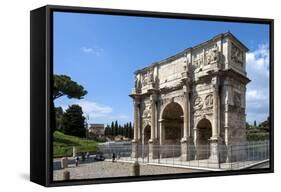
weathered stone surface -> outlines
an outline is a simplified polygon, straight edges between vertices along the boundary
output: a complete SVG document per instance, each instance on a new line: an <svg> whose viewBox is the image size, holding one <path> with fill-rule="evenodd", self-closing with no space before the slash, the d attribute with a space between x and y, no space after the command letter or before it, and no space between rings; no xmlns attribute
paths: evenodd
<svg viewBox="0 0 281 192"><path fill-rule="evenodd" d="M123 177L134 176L133 171L133 163L122 162L118 162L113 163L110 161L98 161L98 162L82 164L78 167L76 167L73 165L66 169L70 172L70 180L77 179L87 179L102 178L106 178L117 177L115 178ZM170 167L156 166L144 164L140 164L139 171L139 175L143 176L146 175L150 175L173 174L186 173L197 172L202 172L202 170L199 170L183 168ZM64 170L54 170L53 175L53 180L58 181L64 180Z"/></svg>
<svg viewBox="0 0 281 192"><path fill-rule="evenodd" d="M180 156L184 159L188 160L196 158L210 158L217 162L228 160L232 161L241 159L244 155L240 153L232 157L228 157L230 153L225 152L223 155L218 151L221 147L227 149L230 145L240 144L246 141L245 128L245 105L246 85L250 80L247 78L245 69L247 48L235 37L231 33L227 32L216 36L210 40L191 48L185 50L175 55L135 72L135 86L130 96L134 99L134 141L140 141L139 145L148 145L148 140L152 141L157 140L156 144L161 146L170 145L178 145L180 149L172 152L158 149L159 157ZM149 155L152 159L157 153L152 146L154 142L149 142L148 153L142 153L142 155ZM133 144L133 156L139 156L135 146ZM145 131L149 125L150 132ZM199 150L204 146L204 152ZM191 154L189 149L194 148Z"/></svg>

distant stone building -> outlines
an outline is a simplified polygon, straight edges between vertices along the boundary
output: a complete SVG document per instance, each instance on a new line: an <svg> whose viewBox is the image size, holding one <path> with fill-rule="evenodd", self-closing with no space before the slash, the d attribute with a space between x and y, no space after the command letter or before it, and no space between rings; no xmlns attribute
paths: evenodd
<svg viewBox="0 0 281 192"><path fill-rule="evenodd" d="M100 138L104 137L104 135L105 129L104 124L89 124L88 133L88 137L91 138Z"/></svg>
<svg viewBox="0 0 281 192"><path fill-rule="evenodd" d="M243 159L245 154L243 151L235 154L228 152L232 145L242 144L246 142L245 128L246 124L245 119L245 103L246 85L251 81L247 78L246 67L246 53L249 49L231 33L227 32L216 36L209 40L196 46L192 47L159 62L154 63L141 70L135 71L135 86L130 96L133 98L134 106L134 134L132 156L135 157L142 155L146 155L151 159L162 157L180 156L183 160L204 159L210 159L216 162L230 162ZM178 146L179 151L176 153L175 151L159 150L159 146L164 146L169 145ZM204 150L200 150L200 146L206 146ZM146 148L137 146L147 146L147 150ZM222 145L225 150L222 150Z"/></svg>

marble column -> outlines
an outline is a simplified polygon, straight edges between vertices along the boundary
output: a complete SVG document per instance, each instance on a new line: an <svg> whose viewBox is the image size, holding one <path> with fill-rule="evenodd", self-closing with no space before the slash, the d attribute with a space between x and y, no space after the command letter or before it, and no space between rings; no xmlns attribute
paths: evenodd
<svg viewBox="0 0 281 192"><path fill-rule="evenodd" d="M224 132L224 137L226 148L226 162L231 162L231 148L229 140L229 100L230 94L229 90L229 86L226 82L225 87L225 93L224 116L224 128L225 134Z"/></svg>
<svg viewBox="0 0 281 192"><path fill-rule="evenodd" d="M197 156L198 157L196 152L197 146L197 141L198 131L197 127L194 127L193 132L194 130L193 134L193 138L194 150L194 159L197 160Z"/></svg>
<svg viewBox="0 0 281 192"><path fill-rule="evenodd" d="M155 134L155 130L157 129L156 116L157 118L156 111L157 113L156 102L156 95L153 93L150 98L151 104L151 134L149 142L149 159L153 159L157 158L157 151L155 149L156 141Z"/></svg>
<svg viewBox="0 0 281 192"><path fill-rule="evenodd" d="M152 94L150 98L151 104L151 135L150 140L152 143L155 139L155 135L156 123L156 103L155 105L156 100L156 96L154 93L153 96Z"/></svg>
<svg viewBox="0 0 281 192"><path fill-rule="evenodd" d="M190 124L190 102L189 93L190 91L188 86L184 86L183 88L184 92L184 107L183 111L184 111L183 117L184 115L183 130L183 136L181 140L181 159L184 160L191 160L191 159L193 148L191 135Z"/></svg>
<svg viewBox="0 0 281 192"><path fill-rule="evenodd" d="M226 153L225 156L226 156L225 158L225 162L230 163L228 162L232 162L232 147L230 139L230 134L229 117L229 106L227 103L225 106L225 117L224 122L225 120L225 125L224 127L225 131L224 136Z"/></svg>
<svg viewBox="0 0 281 192"><path fill-rule="evenodd" d="M134 98L134 137L132 141L132 158L137 158L139 156L138 152L139 152L138 148L140 133L140 99L138 98Z"/></svg>
<svg viewBox="0 0 281 192"><path fill-rule="evenodd" d="M218 77L214 77L212 81L213 81L212 84L213 82L212 86L213 90L213 122L212 131L212 135L211 139L215 139L215 141L218 137L219 125L218 119L219 120L218 118L219 114L219 108L218 103L219 98L217 97L219 97L218 90L219 92Z"/></svg>
<svg viewBox="0 0 281 192"><path fill-rule="evenodd" d="M220 77L216 76L212 79L213 99L213 119L212 132L212 136L210 139L210 152L211 150L210 160L212 161L212 165L217 168L220 167L220 155L221 139L219 135L220 129L220 103L219 84L219 78Z"/></svg>
<svg viewBox="0 0 281 192"><path fill-rule="evenodd" d="M164 144L164 139L165 135L163 134L165 134L163 128L164 130L164 121L165 120L161 119L159 121L159 147L158 151L159 149L159 153L158 155L159 159L163 157L163 153L162 150L161 150Z"/></svg>

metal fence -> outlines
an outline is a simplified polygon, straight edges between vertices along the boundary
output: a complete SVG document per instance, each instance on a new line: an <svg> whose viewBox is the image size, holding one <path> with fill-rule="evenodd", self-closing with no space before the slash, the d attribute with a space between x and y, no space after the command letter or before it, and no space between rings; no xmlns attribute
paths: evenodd
<svg viewBox="0 0 281 192"><path fill-rule="evenodd" d="M142 163L159 164L167 165L172 166L181 166L206 169L223 169L227 170L242 169L263 161L268 160L270 156L269 151L269 141L262 141L248 142L242 145L234 145L227 147L224 145L218 145L219 153L214 154L214 153L211 149L211 145L188 146L188 152L189 158L181 156L181 145L153 145L153 149L148 146L150 145L138 145L136 151L137 149L137 158L133 157L132 150L132 145L124 145L120 144L110 145L103 145L99 146L99 150L107 159L111 159L113 154L114 153L117 160L124 161L138 161ZM153 155L151 155L149 150L154 150ZM219 161L215 158L219 157Z"/></svg>

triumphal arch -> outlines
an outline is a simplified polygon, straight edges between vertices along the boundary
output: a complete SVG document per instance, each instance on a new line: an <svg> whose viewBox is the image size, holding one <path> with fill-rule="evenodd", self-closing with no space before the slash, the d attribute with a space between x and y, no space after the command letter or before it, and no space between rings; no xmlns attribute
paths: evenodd
<svg viewBox="0 0 281 192"><path fill-rule="evenodd" d="M196 159L211 159L218 162L228 162L237 161L243 159L245 154L243 152L235 153L229 153L230 147L234 145L242 145L246 142L245 127L245 103L246 85L251 81L247 78L246 67L246 53L249 49L231 33L229 32L220 34L205 42L193 47L187 49L177 54L158 62L152 64L135 72L135 86L130 95L133 99L134 107L134 138L132 142L132 157L146 156L150 159L162 158L176 156L186 161ZM165 150L165 146L179 146L171 153L169 150ZM203 145L204 150L201 150Z"/></svg>

